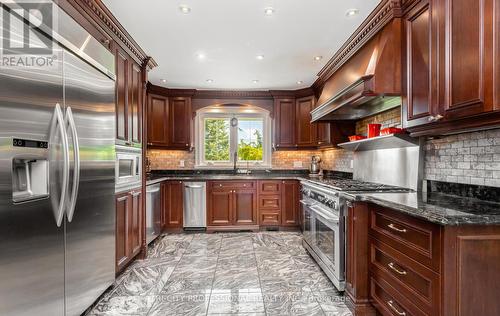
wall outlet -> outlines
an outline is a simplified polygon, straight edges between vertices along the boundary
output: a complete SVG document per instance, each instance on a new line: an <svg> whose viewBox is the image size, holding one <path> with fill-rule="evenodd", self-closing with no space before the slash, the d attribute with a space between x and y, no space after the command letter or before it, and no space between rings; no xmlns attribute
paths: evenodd
<svg viewBox="0 0 500 316"><path fill-rule="evenodd" d="M302 168L303 164L302 166L302 161L294 161L293 163L293 167L296 168Z"/></svg>
<svg viewBox="0 0 500 316"><path fill-rule="evenodd" d="M185 160L180 160L179 163L180 168L181 167L185 167Z"/></svg>

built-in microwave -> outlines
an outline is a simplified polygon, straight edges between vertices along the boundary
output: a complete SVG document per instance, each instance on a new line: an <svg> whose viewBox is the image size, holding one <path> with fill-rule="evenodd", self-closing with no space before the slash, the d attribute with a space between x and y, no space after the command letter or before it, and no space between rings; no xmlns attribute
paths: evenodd
<svg viewBox="0 0 500 316"><path fill-rule="evenodd" d="M116 191L121 191L136 187L141 185L142 163L142 152L140 148L136 148L121 146L116 146L116 158L115 175Z"/></svg>

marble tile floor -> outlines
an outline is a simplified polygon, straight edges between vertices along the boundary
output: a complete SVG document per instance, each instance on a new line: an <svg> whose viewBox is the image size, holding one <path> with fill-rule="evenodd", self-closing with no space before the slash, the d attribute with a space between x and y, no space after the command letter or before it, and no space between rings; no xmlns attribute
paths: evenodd
<svg viewBox="0 0 500 316"><path fill-rule="evenodd" d="M343 295L339 293L302 246L301 241L301 234L294 232L261 232L257 233L183 234L167 234L160 237L150 246L147 259L134 262L117 280L115 285L103 297L88 314L89 316L150 315L281 315L325 315L346 316L351 314L345 304Z"/></svg>

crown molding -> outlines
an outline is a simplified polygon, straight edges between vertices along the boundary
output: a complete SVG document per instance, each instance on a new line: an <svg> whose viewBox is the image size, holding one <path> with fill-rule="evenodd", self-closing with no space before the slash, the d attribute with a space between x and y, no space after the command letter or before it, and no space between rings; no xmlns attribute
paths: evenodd
<svg viewBox="0 0 500 316"><path fill-rule="evenodd" d="M234 90L197 90L193 98L204 99L210 99L214 98L219 99L272 99L272 95L267 91L256 91Z"/></svg>
<svg viewBox="0 0 500 316"><path fill-rule="evenodd" d="M140 65L144 65L145 61L148 68L151 69L158 65L154 59L147 55L109 10L102 2L101 0L67 0L74 7L79 6L81 11L83 10L87 15L90 18L102 28L107 33L112 37L114 41L129 53Z"/></svg>

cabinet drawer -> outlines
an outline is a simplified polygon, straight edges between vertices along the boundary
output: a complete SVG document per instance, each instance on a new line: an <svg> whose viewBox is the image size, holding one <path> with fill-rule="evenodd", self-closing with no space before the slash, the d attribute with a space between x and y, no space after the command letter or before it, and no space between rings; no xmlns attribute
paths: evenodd
<svg viewBox="0 0 500 316"><path fill-rule="evenodd" d="M262 225L280 225L281 221L281 217L279 212L262 212L260 213L259 224Z"/></svg>
<svg viewBox="0 0 500 316"><path fill-rule="evenodd" d="M439 289L439 275L431 270L422 266L389 246L379 241L372 238L370 242L370 269L373 275L380 276L389 281L394 288L403 295L411 300L418 300L418 305L421 309L430 314L435 315L439 313L440 292Z"/></svg>
<svg viewBox="0 0 500 316"><path fill-rule="evenodd" d="M262 194L279 194L281 191L281 182L283 181L259 181L259 193Z"/></svg>
<svg viewBox="0 0 500 316"><path fill-rule="evenodd" d="M216 188L234 188L255 189L255 185L254 182L250 181L215 181L211 182L211 187L215 189Z"/></svg>
<svg viewBox="0 0 500 316"><path fill-rule="evenodd" d="M427 222L402 214L399 212L372 205L370 215L370 234L381 241L400 251L411 258L436 271L439 272L440 264L439 258L440 254L440 226Z"/></svg>
<svg viewBox="0 0 500 316"><path fill-rule="evenodd" d="M281 205L281 196L279 195L260 195L259 198L259 209L270 209L279 210Z"/></svg>
<svg viewBox="0 0 500 316"><path fill-rule="evenodd" d="M379 312L384 315L405 316L430 316L430 314L426 314L410 302L410 301L403 297L382 278L371 277L370 284L370 295L372 299L372 303Z"/></svg>

